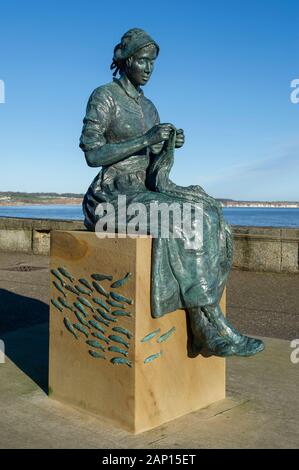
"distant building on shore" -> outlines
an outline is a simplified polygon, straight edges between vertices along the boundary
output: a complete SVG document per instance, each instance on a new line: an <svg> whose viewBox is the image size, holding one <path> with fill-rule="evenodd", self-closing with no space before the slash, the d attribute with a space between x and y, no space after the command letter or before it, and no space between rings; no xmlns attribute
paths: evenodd
<svg viewBox="0 0 299 470"><path fill-rule="evenodd" d="M221 203L222 207L250 207L269 208L273 207L274 208L299 208L299 202L281 201L238 201L230 199L219 199L217 200Z"/></svg>

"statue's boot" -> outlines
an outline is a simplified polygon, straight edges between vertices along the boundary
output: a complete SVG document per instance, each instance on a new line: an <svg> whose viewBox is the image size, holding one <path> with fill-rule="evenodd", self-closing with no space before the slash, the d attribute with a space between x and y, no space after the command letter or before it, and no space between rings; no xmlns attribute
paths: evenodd
<svg viewBox="0 0 299 470"><path fill-rule="evenodd" d="M226 357L234 355L235 353L232 347L231 341L226 337L219 335L217 330L210 322L199 306L194 308L188 308L190 323L192 334L192 340L190 346L192 356L200 354L206 357L213 356Z"/></svg>
<svg viewBox="0 0 299 470"><path fill-rule="evenodd" d="M220 305L210 305L201 308L210 322L217 331L220 336L229 340L232 346L233 354L240 356L250 356L255 354L264 350L264 345L263 341L240 334L228 321L223 314Z"/></svg>

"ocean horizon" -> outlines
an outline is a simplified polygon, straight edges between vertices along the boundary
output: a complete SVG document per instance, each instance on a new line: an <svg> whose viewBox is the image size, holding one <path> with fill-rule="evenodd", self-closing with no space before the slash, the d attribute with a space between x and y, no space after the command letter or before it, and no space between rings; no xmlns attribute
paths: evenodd
<svg viewBox="0 0 299 470"><path fill-rule="evenodd" d="M239 207L223 207L224 216L228 223L234 225L253 226L292 227L294 228L299 227L299 208L283 208ZM83 220L84 217L81 205L56 205L31 205L9 206L0 206L0 217L26 218L41 219L72 220Z"/></svg>

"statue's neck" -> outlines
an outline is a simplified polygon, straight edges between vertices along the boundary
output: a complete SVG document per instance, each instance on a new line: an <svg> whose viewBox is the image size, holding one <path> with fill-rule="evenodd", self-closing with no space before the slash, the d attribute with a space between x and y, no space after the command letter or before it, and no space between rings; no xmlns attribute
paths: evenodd
<svg viewBox="0 0 299 470"><path fill-rule="evenodd" d="M120 80L123 86L129 91L134 91L134 90L139 93L141 92L141 88L137 85L136 85L128 78L126 74L123 74L120 78Z"/></svg>
<svg viewBox="0 0 299 470"><path fill-rule="evenodd" d="M127 95L136 100L138 100L143 93L140 87L135 87L133 84L125 74L124 74L119 78L121 79L116 79L120 84L123 88L127 94Z"/></svg>

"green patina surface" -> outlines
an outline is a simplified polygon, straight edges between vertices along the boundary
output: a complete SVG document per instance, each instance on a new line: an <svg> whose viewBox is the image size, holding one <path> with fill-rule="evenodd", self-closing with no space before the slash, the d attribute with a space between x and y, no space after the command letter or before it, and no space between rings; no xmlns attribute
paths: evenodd
<svg viewBox="0 0 299 470"><path fill-rule="evenodd" d="M115 48L111 67L114 77L113 81L94 89L88 102L80 143L88 165L100 169L86 193L83 203L86 227L93 231L98 229L100 220L97 210L102 203L110 203L114 208L112 221L116 231L125 232L135 216L126 210L125 225L118 223L118 196L126 196L126 206L139 202L149 211L152 204L164 203L169 207L176 202L176 212L183 214L186 203L190 205L192 214L201 214L198 226L193 222L192 229L181 226L181 220L174 217L169 223L170 237L161 237L161 221L154 226L148 224L144 229L147 234L153 235L151 290L151 313L155 318L182 308L187 311L190 318L192 357L198 354L223 356L255 354L263 349L263 342L241 335L225 319L219 304L232 264L232 238L231 229L224 219L219 202L207 194L201 186L195 185L186 187L178 186L170 180L169 175L174 162L175 150L184 145L184 131L169 123L161 125L157 108L144 94L141 88L150 79L159 50L158 44L144 30L133 28L125 33ZM112 291L110 295L113 300L131 304L132 300ZM93 275L94 280L108 279L107 275ZM193 243L195 237L203 242L195 247ZM180 238L176 233L184 233ZM123 281L118 280L116 285Z"/></svg>

